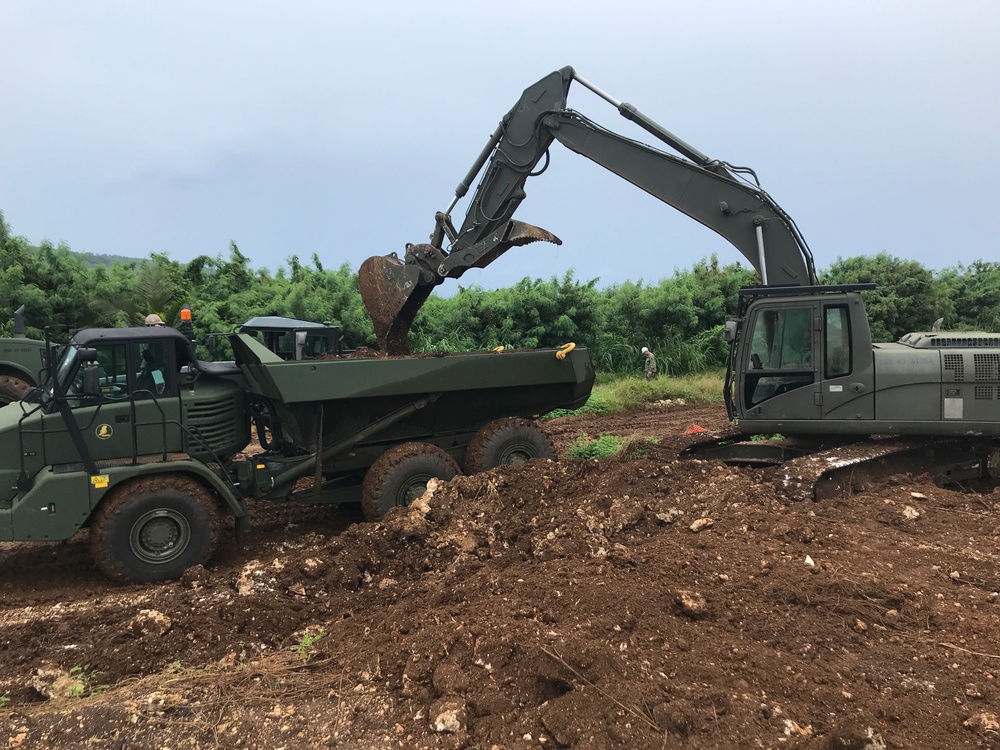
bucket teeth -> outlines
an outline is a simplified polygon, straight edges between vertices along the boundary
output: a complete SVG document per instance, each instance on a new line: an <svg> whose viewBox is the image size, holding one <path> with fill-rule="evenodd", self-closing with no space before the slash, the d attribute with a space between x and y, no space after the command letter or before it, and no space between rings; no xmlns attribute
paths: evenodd
<svg viewBox="0 0 1000 750"><path fill-rule="evenodd" d="M546 241L560 246L563 242L555 235L548 231L539 227L516 220L510 220L506 241L511 247L516 246L521 246L538 241Z"/></svg>

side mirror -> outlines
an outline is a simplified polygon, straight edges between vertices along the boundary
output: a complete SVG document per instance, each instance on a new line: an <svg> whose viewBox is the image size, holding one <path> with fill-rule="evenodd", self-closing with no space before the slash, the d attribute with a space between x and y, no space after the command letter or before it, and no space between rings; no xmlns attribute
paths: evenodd
<svg viewBox="0 0 1000 750"><path fill-rule="evenodd" d="M99 368L94 365L86 365L83 370L83 394L86 396L99 397L101 393L99 373Z"/></svg>
<svg viewBox="0 0 1000 750"><path fill-rule="evenodd" d="M723 337L726 342L731 344L736 340L738 328L738 324L737 321L726 321L723 334Z"/></svg>

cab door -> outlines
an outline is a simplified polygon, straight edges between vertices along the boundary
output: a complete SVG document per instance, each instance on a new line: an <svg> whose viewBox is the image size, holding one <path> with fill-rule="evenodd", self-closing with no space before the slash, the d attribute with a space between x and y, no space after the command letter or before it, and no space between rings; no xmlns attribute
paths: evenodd
<svg viewBox="0 0 1000 750"><path fill-rule="evenodd" d="M91 458L95 461L114 458L131 458L134 453L129 376L131 365L127 344L123 343L109 343L96 346L97 357L94 363L78 362L72 380L66 381L66 392L64 396L70 415ZM46 462L55 465L75 464L83 461L78 445L64 419L61 408L45 414L43 418ZM87 367L96 367L100 391L99 395L85 393L84 381Z"/></svg>
<svg viewBox="0 0 1000 750"><path fill-rule="evenodd" d="M149 340L133 342L136 367L134 380L130 385L134 406L134 436L137 455L148 455L179 452L184 448L180 426L179 369L176 359L176 350L173 340Z"/></svg>
<svg viewBox="0 0 1000 750"><path fill-rule="evenodd" d="M852 304L850 299L841 299L823 306L823 332L822 415L824 419L874 420L874 370L871 345L867 322L857 319L857 304Z"/></svg>
<svg viewBox="0 0 1000 750"><path fill-rule="evenodd" d="M765 301L753 303L748 311L740 364L739 393L741 418L770 420L818 419L821 415L818 345L818 305L814 302Z"/></svg>

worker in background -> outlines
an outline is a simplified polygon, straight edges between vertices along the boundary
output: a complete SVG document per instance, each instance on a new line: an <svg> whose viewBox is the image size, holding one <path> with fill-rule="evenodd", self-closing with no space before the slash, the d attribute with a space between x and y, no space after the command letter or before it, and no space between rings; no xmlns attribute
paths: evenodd
<svg viewBox="0 0 1000 750"><path fill-rule="evenodd" d="M645 365L644 367L645 377L647 381L651 381L656 377L657 371L657 366L654 354L645 346L640 350L645 358Z"/></svg>
<svg viewBox="0 0 1000 750"><path fill-rule="evenodd" d="M160 316L154 313L148 314L145 319L145 325L149 327L157 327L165 325L163 321Z"/></svg>

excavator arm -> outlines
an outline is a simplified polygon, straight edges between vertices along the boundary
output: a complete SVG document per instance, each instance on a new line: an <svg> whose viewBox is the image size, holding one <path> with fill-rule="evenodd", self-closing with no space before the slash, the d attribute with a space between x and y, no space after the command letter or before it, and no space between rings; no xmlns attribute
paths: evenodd
<svg viewBox="0 0 1000 750"><path fill-rule="evenodd" d="M540 240L562 244L553 233L511 218L525 196L524 181L547 168L548 150L553 140L586 157L717 232L733 244L759 273L763 286L816 284L812 254L790 217L760 187L752 171L708 158L626 103L619 102L576 75L572 67L564 67L530 86L504 117L458 189L448 209L435 215L435 227L427 244L408 245L403 259L394 254L366 259L359 270L360 291L382 348L392 355L409 352L408 331L417 313L435 286L448 278L459 278L468 268L483 268L511 248ZM676 156L612 132L566 106L568 89L574 79L612 104L624 115L683 156ZM485 165L485 170L460 228L455 229L450 213ZM534 171L544 157L546 163L540 171Z"/></svg>

